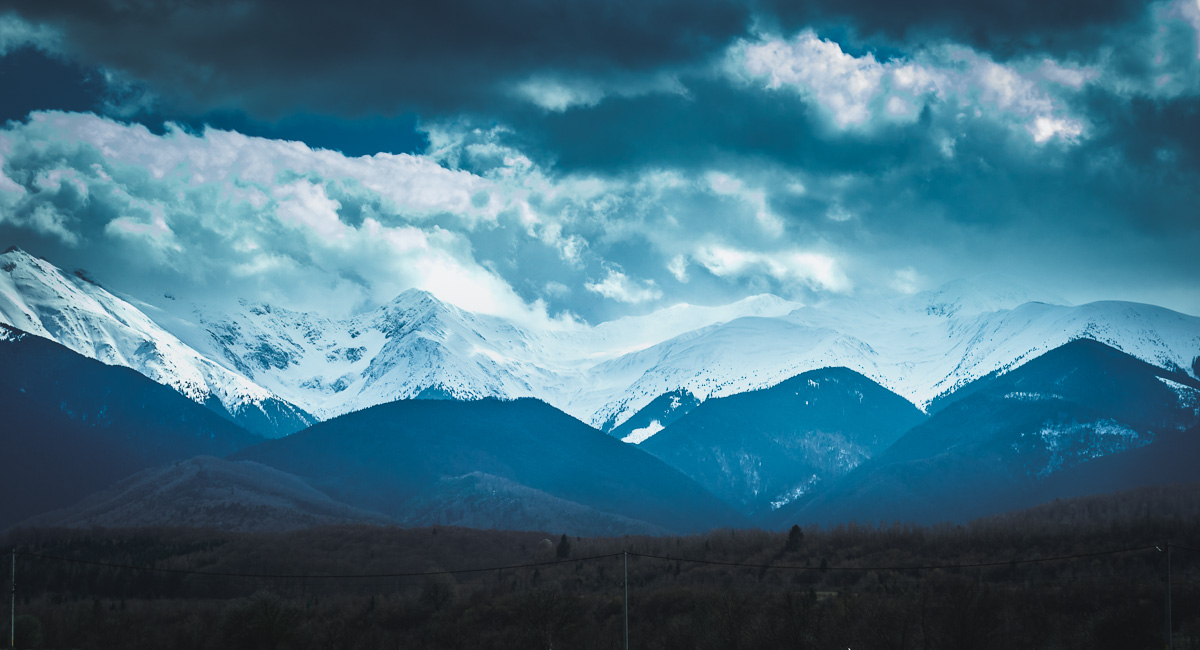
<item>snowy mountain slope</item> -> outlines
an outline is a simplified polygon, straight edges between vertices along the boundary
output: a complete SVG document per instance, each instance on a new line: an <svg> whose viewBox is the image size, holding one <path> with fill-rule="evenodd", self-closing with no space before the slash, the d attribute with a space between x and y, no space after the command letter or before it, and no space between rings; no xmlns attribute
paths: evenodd
<svg viewBox="0 0 1200 650"><path fill-rule="evenodd" d="M681 336L653 347L597 366L592 372L601 376L619 377L630 382L620 395L603 405L591 419L594 424L621 422L660 394L682 388L703 399L748 391L772 385L807 370L836 366L850 367L925 409L938 398L988 373L1006 370L1074 339L1094 339L1157 366L1196 375L1196 361L1200 354L1200 318L1149 305L1120 302L1097 302L1075 307L1029 302L1013 307L978 313L943 302L929 304L927 295L870 307L848 299L798 309L783 317L764 319L745 318Z"/></svg>
<svg viewBox="0 0 1200 650"><path fill-rule="evenodd" d="M148 312L199 351L324 419L390 401L419 397L470 399L491 396L511 398L534 396L559 406L574 404L581 394L601 402L624 389L620 378L598 377L588 370L598 362L656 343L663 334L686 332L689 328L756 314L783 315L799 305L771 296L752 297L723 307L674 306L648 316L619 319L596 326L565 325L556 329L534 330L497 317L472 313L441 302L426 292L410 289L380 308L352 318L338 321L261 304L244 303L241 311L219 315L198 305L185 309L167 303ZM589 415L586 398L581 407L572 411L579 418Z"/></svg>
<svg viewBox="0 0 1200 650"><path fill-rule="evenodd" d="M129 367L157 382L171 387L196 402L207 406L262 435L277 436L298 430L311 422L311 417L291 404L280 401L271 392L201 355L158 325L139 309L103 288L81 270L71 274L13 247L0 256L0 322L56 342L82 355L108 364Z"/></svg>
<svg viewBox="0 0 1200 650"><path fill-rule="evenodd" d="M441 303L422 291L409 291L377 310L346 321L335 321L260 304L246 304L244 312L215 316L197 308L191 315L201 326L204 337L194 342L200 350L206 347L218 361L227 363L286 399L304 404L323 419L378 404L434 392L461 400L489 396L516 397L534 395L529 379L546 373L541 368L518 357L519 351L530 346L524 333L498 319L478 316Z"/></svg>

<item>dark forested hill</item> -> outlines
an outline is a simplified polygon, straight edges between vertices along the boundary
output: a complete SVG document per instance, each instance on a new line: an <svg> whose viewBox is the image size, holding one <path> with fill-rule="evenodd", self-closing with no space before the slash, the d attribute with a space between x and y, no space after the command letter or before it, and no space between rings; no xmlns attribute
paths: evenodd
<svg viewBox="0 0 1200 650"><path fill-rule="evenodd" d="M82 356L54 342L0 324L0 442L5 452L5 464L0 476L0 530L31 515L70 504L141 469L202 454L225 455L262 439L206 408L128 368L110 366Z"/></svg>
<svg viewBox="0 0 1200 650"><path fill-rule="evenodd" d="M1160 463L1195 457L1197 413L1200 383L1184 374L1157 368L1098 342L1078 339L1005 374L982 379L968 387L968 396L951 401L924 423L909 431L886 451L849 474L825 492L780 511L772 524L783 528L792 522L881 521L959 521L1098 489L1108 491L1186 479L1187 469L1159 472Z"/></svg>
<svg viewBox="0 0 1200 650"><path fill-rule="evenodd" d="M784 532L727 529L679 537L580 538L540 533L433 527L336 526L281 533L235 533L173 528L98 531L19 529L0 537L0 557L17 550L17 647L133 650L263 648L327 650L331 648L448 648L609 650L623 646L627 626L631 648L741 648L1024 649L1121 650L1164 647L1168 556L1171 560L1173 645L1193 649L1200 638L1200 485L1191 484L1063 501L956 526L915 525L807 527ZM7 633L8 616L0 618L0 639ZM275 580L229 574L275 574Z"/></svg>
<svg viewBox="0 0 1200 650"><path fill-rule="evenodd" d="M594 429L540 401L483 399L469 402L412 400L380 405L325 422L283 439L270 441L238 453L235 458L253 460L296 475L340 501L403 518L411 500L430 493L444 479L480 472L606 513L638 520L673 531L696 531L724 525L743 525L748 522L697 484L650 455ZM419 506L428 513L431 504L424 499Z"/></svg>
<svg viewBox="0 0 1200 650"><path fill-rule="evenodd" d="M911 403L860 374L844 368L830 368L803 373L771 388L708 400L639 446L691 477L746 514L768 512L810 491L822 489L827 482L838 478L882 450L925 417Z"/></svg>
<svg viewBox="0 0 1200 650"><path fill-rule="evenodd" d="M284 531L319 526L354 524L388 525L397 523L380 514L361 510L336 502L296 477L266 466L248 461L229 461L209 456L198 456L186 460L146 469L71 506L43 514L22 522L21 526L89 528L139 528L169 526L252 532Z"/></svg>

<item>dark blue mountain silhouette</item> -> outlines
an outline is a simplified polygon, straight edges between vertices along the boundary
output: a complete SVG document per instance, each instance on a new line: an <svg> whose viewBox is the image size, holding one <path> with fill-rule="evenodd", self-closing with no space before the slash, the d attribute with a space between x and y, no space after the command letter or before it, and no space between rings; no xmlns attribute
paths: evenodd
<svg viewBox="0 0 1200 650"><path fill-rule="evenodd" d="M233 457L256 461L301 477L339 501L404 519L410 502L426 510L431 506L420 498L436 490L440 480L480 471L600 511L646 522L674 531L697 531L724 525L746 525L747 521L698 485L652 456L588 426L536 399L508 401L484 399L476 401L408 400L376 406L327 421L283 439L268 441L240 452Z"/></svg>
<svg viewBox="0 0 1200 650"><path fill-rule="evenodd" d="M783 509L770 523L778 527L804 523L917 521L960 521L1077 494L1087 485L1108 491L1150 485L1171 479L1153 467L1172 452L1195 453L1194 427L1200 419L1193 390L1200 390L1200 383L1179 372L1160 369L1098 342L1082 339L1057 348L1005 374L986 377L964 387L965 396L948 402L926 422L914 428L883 453L856 469L827 491Z"/></svg>
<svg viewBox="0 0 1200 650"><path fill-rule="evenodd" d="M706 401L640 446L690 477L746 514L762 513L816 489L841 476L888 446L907 430L924 419L924 414L909 402L858 373L842 367L808 371L769 388Z"/></svg>
<svg viewBox="0 0 1200 650"><path fill-rule="evenodd" d="M263 439L202 406L128 368L106 365L78 354L54 342L0 324L0 412L4 413L0 434L0 445L5 451L5 465L0 474L0 493L5 494L0 506L0 529L33 515L70 504L133 473L149 467L202 454L224 455Z"/></svg>

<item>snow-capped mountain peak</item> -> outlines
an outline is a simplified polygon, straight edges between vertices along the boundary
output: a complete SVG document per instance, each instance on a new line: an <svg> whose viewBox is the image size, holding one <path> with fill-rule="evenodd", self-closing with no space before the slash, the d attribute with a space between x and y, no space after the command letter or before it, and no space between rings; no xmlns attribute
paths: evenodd
<svg viewBox="0 0 1200 650"><path fill-rule="evenodd" d="M0 322L59 343L82 355L109 364L129 367L160 383L170 386L197 403L220 407L228 416L263 434L290 432L303 427L310 419L293 406L279 403L272 393L241 375L219 365L185 344L129 302L111 293L84 272L67 273L45 260L32 256L18 248L10 248L0 259ZM267 424L280 420L281 430Z"/></svg>
<svg viewBox="0 0 1200 650"><path fill-rule="evenodd" d="M1038 302L1056 305L1069 305L1067 301L1054 293L1022 284L1006 276L993 274L966 279L953 280L936 289L915 294L907 301L911 309L934 315L949 317L974 315L1012 309L1029 302Z"/></svg>

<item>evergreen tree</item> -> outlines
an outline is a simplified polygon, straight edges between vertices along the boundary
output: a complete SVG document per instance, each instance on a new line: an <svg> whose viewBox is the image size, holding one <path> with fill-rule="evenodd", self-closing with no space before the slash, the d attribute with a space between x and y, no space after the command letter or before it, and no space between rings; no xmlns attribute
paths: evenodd
<svg viewBox="0 0 1200 650"><path fill-rule="evenodd" d="M803 544L804 534L801 528L796 524L794 524L789 531L785 548L786 551L793 552L800 550Z"/></svg>

